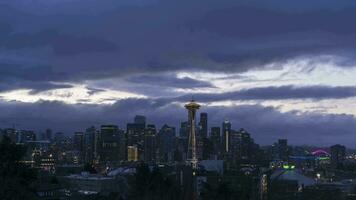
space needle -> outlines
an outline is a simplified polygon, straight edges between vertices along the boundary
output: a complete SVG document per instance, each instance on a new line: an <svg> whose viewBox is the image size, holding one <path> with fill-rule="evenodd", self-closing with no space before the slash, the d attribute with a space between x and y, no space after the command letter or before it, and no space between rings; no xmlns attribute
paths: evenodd
<svg viewBox="0 0 356 200"><path fill-rule="evenodd" d="M188 111L188 115L189 129L190 127L189 134L188 153L187 155L186 164L191 166L193 169L197 169L198 162L197 158L196 145L196 135L195 130L196 132L195 123L196 112L200 107L199 103L198 105L193 99L185 105L185 107Z"/></svg>

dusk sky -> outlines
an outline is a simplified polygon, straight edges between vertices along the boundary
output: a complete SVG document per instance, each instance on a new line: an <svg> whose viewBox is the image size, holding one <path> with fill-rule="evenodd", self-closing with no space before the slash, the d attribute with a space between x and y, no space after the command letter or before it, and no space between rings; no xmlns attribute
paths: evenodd
<svg viewBox="0 0 356 200"><path fill-rule="evenodd" d="M118 124L122 129L137 114L147 116L148 122L156 124L159 128L165 123L178 128L181 121L187 120L187 112L182 105L193 97L202 105L200 111L209 113L209 126L220 126L224 119L230 120L234 129L246 128L260 145L270 144L280 138L286 138L292 144L303 144L323 146L339 143L356 149L356 1L324 0L300 0L296 1L278 0L265 1L257 0L56 0L0 0L0 128L15 126L20 129L32 129L36 131L43 131L48 128L68 134L83 130L91 125Z"/></svg>

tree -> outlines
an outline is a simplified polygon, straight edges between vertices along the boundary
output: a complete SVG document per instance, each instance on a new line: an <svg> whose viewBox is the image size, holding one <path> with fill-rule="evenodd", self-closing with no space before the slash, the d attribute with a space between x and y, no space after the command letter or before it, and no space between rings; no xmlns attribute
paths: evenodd
<svg viewBox="0 0 356 200"><path fill-rule="evenodd" d="M88 163L86 163L83 168L83 170L89 172L91 174L96 174L97 172L95 168L94 168L92 164Z"/></svg>
<svg viewBox="0 0 356 200"><path fill-rule="evenodd" d="M227 200L233 199L232 196L232 191L229 184L222 182L223 183L219 183L217 187L213 187L207 183L204 184L203 187L201 194L202 199L205 200L212 200L216 199Z"/></svg>
<svg viewBox="0 0 356 200"><path fill-rule="evenodd" d="M163 174L158 168L155 168L151 171L147 165L141 164L136 168L136 172L131 183L130 196L129 194L130 199L141 199L145 200L164 199L179 199L180 190L176 183L168 177Z"/></svg>
<svg viewBox="0 0 356 200"><path fill-rule="evenodd" d="M10 138L4 136L0 144L0 196L2 200L7 200L26 199L36 199L35 190L31 186L37 177L35 171L24 164L20 162L26 152L26 148L15 144L11 142Z"/></svg>

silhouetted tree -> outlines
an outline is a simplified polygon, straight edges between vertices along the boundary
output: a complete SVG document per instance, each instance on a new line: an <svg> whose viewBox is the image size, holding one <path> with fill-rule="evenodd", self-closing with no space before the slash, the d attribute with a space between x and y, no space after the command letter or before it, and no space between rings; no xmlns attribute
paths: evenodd
<svg viewBox="0 0 356 200"><path fill-rule="evenodd" d="M26 150L24 147L17 145L11 142L10 138L4 136L0 144L0 197L2 200L31 199L36 199L35 189L30 186L36 179L36 172L24 164L20 162L25 154Z"/></svg>
<svg viewBox="0 0 356 200"><path fill-rule="evenodd" d="M96 174L97 172L95 168L89 163L86 163L83 168L83 170L90 173L91 174Z"/></svg>
<svg viewBox="0 0 356 200"><path fill-rule="evenodd" d="M145 200L162 199L179 199L180 190L176 183L168 177L162 174L159 169L155 168L151 171L147 165L142 164L136 168L136 173L134 176L133 180L130 185L131 185L129 199L141 199Z"/></svg>
<svg viewBox="0 0 356 200"><path fill-rule="evenodd" d="M228 200L233 199L232 191L228 183L221 183L216 187L217 188L213 187L207 183L206 182L203 186L203 188L201 194L201 198L204 200L216 200L214 199Z"/></svg>

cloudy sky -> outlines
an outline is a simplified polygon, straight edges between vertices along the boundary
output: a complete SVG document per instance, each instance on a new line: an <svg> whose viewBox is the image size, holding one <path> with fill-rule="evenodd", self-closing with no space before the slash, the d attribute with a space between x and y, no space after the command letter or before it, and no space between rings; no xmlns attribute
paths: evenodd
<svg viewBox="0 0 356 200"><path fill-rule="evenodd" d="M48 127L69 134L89 126L113 122L124 128L136 113L146 115L149 122L160 126L164 123L176 126L188 116L182 105L193 97L202 104L201 111L209 113L209 126L219 126L225 118L231 121L235 129L245 127L260 144L269 144L280 138L287 138L293 144L308 144L324 146L339 143L356 148L356 30L356 2L333 0L296 1L276 0L266 1L252 0L82 0L1 0L0 5L0 127L5 128L15 124L17 128L41 131Z"/></svg>

